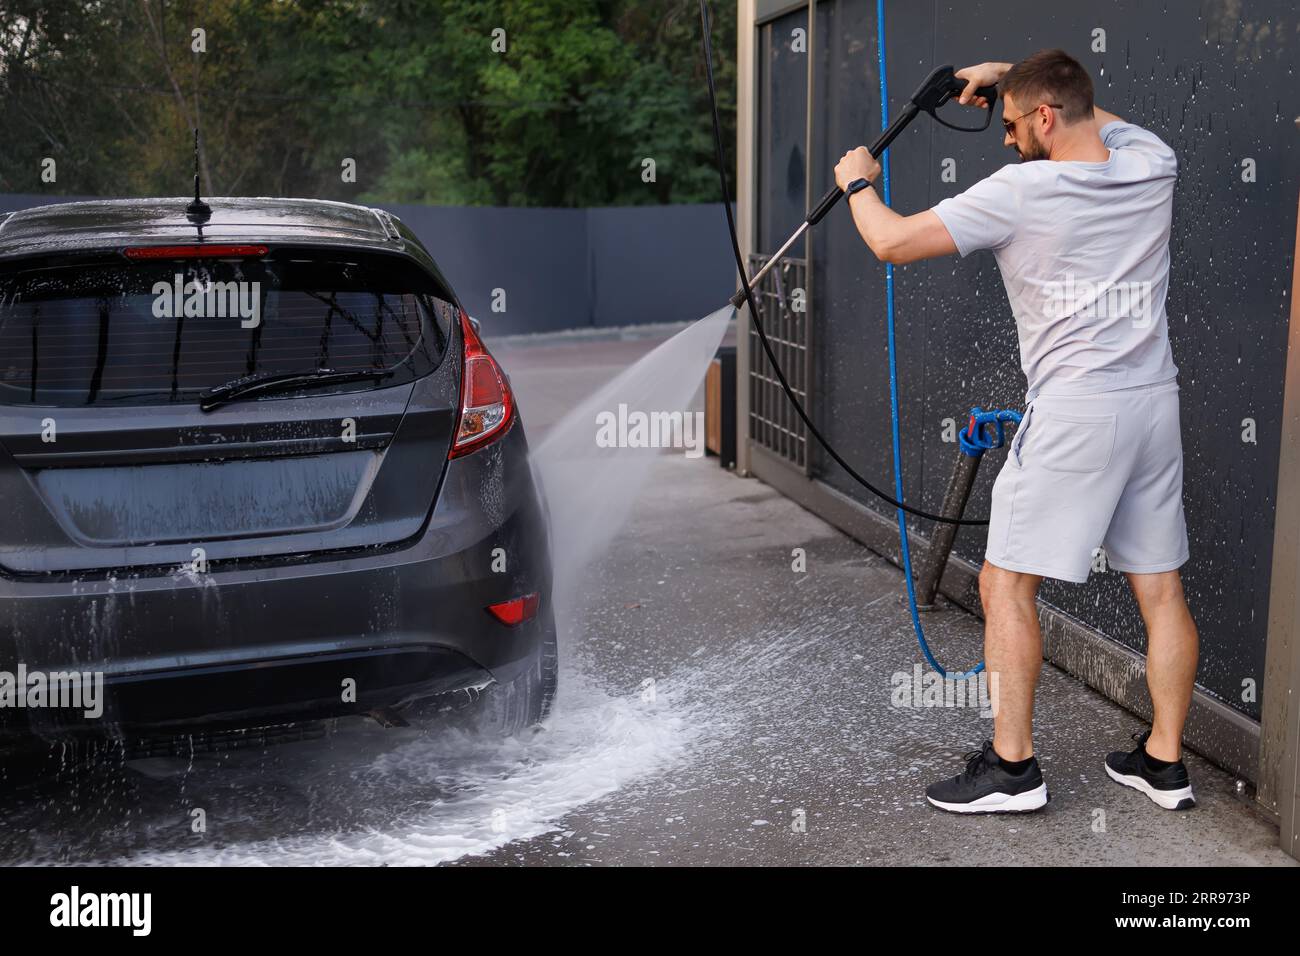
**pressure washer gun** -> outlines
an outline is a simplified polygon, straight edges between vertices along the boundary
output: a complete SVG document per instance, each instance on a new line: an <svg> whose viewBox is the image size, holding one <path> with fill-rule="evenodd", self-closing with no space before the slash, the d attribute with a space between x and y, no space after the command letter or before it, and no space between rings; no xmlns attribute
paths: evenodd
<svg viewBox="0 0 1300 956"><path fill-rule="evenodd" d="M940 513L946 516L960 517L964 512L984 452L1005 445L1005 426L1010 423L1020 424L1021 412L1009 409L985 411L976 407L971 409L967 426L958 435L959 453ZM929 546L918 570L915 594L918 610L933 610L935 597L956 535L957 525L939 522L934 529Z"/></svg>
<svg viewBox="0 0 1300 956"><path fill-rule="evenodd" d="M964 90L967 82L956 77L953 66L945 65L934 70L911 97L903 110L867 149L873 158L878 158L907 126L921 113L925 112L942 125L963 132L980 132L988 128L991 122L993 105L997 97L996 85L977 88L976 95L987 99L988 107L984 125L977 127L966 127L949 123L940 118L937 111ZM810 226L818 224L843 196L843 191L836 185L830 189L801 225L754 276L749 283L749 290L755 290L763 278ZM746 303L746 290L742 288L731 297L730 303L738 309Z"/></svg>

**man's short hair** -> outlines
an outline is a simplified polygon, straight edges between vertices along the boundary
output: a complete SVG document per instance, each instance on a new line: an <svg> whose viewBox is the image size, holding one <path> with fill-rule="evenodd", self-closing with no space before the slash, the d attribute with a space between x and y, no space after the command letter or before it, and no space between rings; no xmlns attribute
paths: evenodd
<svg viewBox="0 0 1300 956"><path fill-rule="evenodd" d="M1080 63L1060 48L1039 51L1015 64L998 83L1001 94L1013 96L1020 110L1031 110L1042 104L1060 104L1062 121L1068 125L1093 117L1093 86L1090 76Z"/></svg>

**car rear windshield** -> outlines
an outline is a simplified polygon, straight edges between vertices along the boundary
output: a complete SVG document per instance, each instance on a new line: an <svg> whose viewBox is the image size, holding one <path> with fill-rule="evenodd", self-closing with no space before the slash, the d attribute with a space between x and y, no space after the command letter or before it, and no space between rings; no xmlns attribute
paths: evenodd
<svg viewBox="0 0 1300 956"><path fill-rule="evenodd" d="M391 256L299 250L278 250L248 257L134 259L123 256L71 264L0 267L0 404L61 406L192 403L202 391L243 377L322 371L387 373L370 384L339 384L335 391L401 384L432 372L445 356L456 311L448 291L415 263Z"/></svg>

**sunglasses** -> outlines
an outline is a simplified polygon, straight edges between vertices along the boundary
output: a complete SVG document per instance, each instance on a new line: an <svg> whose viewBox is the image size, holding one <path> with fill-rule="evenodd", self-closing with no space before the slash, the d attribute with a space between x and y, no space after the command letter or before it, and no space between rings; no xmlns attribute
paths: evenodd
<svg viewBox="0 0 1300 956"><path fill-rule="evenodd" d="M1003 120L1002 124L1007 135L1013 135L1015 124L1025 117L1033 113L1042 106L1047 106L1056 109L1064 108L1059 104L1044 103L1018 116L1011 120Z"/></svg>

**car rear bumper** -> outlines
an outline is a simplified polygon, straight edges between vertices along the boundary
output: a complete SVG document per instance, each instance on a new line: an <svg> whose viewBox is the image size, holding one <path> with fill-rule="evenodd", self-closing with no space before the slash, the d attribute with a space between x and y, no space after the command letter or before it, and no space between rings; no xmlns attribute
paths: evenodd
<svg viewBox="0 0 1300 956"><path fill-rule="evenodd" d="M500 442L448 463L430 521L416 539L400 549L283 559L255 566L211 565L205 575L166 569L77 580L35 576L0 578L0 669L14 674L20 662L29 673L78 672L102 678L102 714L88 717L85 708L0 706L0 738L69 733L147 734L201 727L243 727L373 711L444 692L511 680L532 662L550 621L550 567L546 514L531 475L523 429L517 424ZM512 628L498 622L485 607L530 592L542 595L538 617Z"/></svg>

